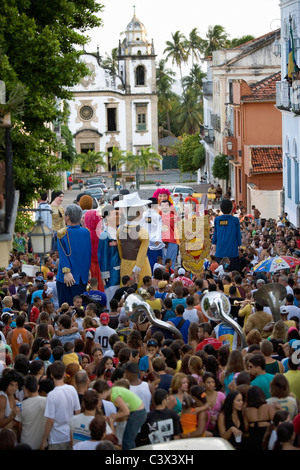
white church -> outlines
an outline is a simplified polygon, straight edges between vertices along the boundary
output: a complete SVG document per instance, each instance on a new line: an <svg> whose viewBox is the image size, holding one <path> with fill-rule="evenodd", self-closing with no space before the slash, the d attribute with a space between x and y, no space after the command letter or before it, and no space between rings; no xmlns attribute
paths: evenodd
<svg viewBox="0 0 300 470"><path fill-rule="evenodd" d="M70 112L68 125L74 137L74 145L77 153L85 153L90 150L107 153L107 165L108 171L112 170L109 155L114 146L123 151L129 151L137 155L141 149L151 146L157 151L158 145L157 101L156 84L156 67L154 45L148 42L145 26L137 18L134 11L134 16L126 28L124 41L119 41L118 52L118 69L117 74L113 74L110 68L102 66L100 54L83 52L81 59L89 69L91 73L82 79L80 83L72 88L73 100L68 102Z"/></svg>

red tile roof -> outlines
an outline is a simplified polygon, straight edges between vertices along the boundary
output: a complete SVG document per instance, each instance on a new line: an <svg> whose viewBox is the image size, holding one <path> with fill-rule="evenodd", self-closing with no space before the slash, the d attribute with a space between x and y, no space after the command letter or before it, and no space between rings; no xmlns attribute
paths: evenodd
<svg viewBox="0 0 300 470"><path fill-rule="evenodd" d="M282 172L282 146L254 146L250 147L251 153L251 162L250 167L252 167L251 173L267 173Z"/></svg>
<svg viewBox="0 0 300 470"><path fill-rule="evenodd" d="M276 82L281 80L281 72L279 71L264 79L258 82L249 85L251 89L252 93L251 95L247 95L240 97L244 101L276 101Z"/></svg>

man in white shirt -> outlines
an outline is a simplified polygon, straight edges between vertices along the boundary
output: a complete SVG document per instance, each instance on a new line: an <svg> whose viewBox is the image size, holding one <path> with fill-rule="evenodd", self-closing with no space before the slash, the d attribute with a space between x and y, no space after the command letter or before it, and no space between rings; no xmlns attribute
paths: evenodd
<svg viewBox="0 0 300 470"><path fill-rule="evenodd" d="M287 294L292 294L293 296L293 291L292 287L288 284L288 277L283 275L282 274L279 278L278 282L284 286L286 288Z"/></svg>
<svg viewBox="0 0 300 470"><path fill-rule="evenodd" d="M76 389L71 385L65 384L64 380L65 370L65 365L60 361L54 361L49 367L50 371L50 375L54 382L55 387L52 391L48 393L46 400L45 416L47 419L40 450L44 450L48 442L48 450L71 450L70 431L70 419L81 412L81 408L78 395Z"/></svg>
<svg viewBox="0 0 300 470"><path fill-rule="evenodd" d="M21 423L21 430L20 443L28 444L34 450L39 450L41 445L43 433L46 425L46 419L44 415L46 403L46 397L40 396L38 392L38 382L35 376L29 375L24 378L24 388L25 396L22 402L22 407L20 412L15 419Z"/></svg>
<svg viewBox="0 0 300 470"><path fill-rule="evenodd" d="M294 305L294 296L291 294L287 294L286 297L286 301L285 308L287 309L288 313L287 319L289 320L293 317L295 316L296 317L300 320L300 308Z"/></svg>
<svg viewBox="0 0 300 470"><path fill-rule="evenodd" d="M194 297L190 295L188 297L187 295L186 302L187 306L185 310L184 309L183 317L185 320L189 320L191 324L192 323L194 322L199 323L199 314L200 312L195 308L194 307Z"/></svg>
<svg viewBox="0 0 300 470"><path fill-rule="evenodd" d="M139 375L140 374L139 365L133 362L129 362L124 365L125 371L125 378L129 381L130 385L130 390L138 396L143 401L147 414L150 410L152 395L149 386L148 382L140 380Z"/></svg>
<svg viewBox="0 0 300 470"><path fill-rule="evenodd" d="M100 316L100 321L101 325L96 329L95 334L95 342L100 344L104 356L106 352L109 352L113 349L110 345L109 340L110 336L116 333L114 329L109 327L108 324L110 320L109 314L107 312L103 312Z"/></svg>
<svg viewBox="0 0 300 470"><path fill-rule="evenodd" d="M140 225L148 231L149 235L149 242L148 253L147 253L151 268L152 274L154 271L154 266L157 261L157 257L162 257L162 250L165 246L162 240L162 219L159 213L155 209L157 206L157 199L152 197L148 198L153 202L148 205L148 209L144 211L140 221Z"/></svg>

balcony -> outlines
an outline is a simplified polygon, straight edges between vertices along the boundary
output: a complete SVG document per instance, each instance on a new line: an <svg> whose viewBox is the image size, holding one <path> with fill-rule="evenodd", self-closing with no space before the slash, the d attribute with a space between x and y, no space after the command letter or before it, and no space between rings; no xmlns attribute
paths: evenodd
<svg viewBox="0 0 300 470"><path fill-rule="evenodd" d="M211 114L211 124L214 130L218 132L221 132L221 125L220 116L219 116L216 114Z"/></svg>
<svg viewBox="0 0 300 470"><path fill-rule="evenodd" d="M214 135L214 130L211 126L210 128L206 127L205 126L204 133L204 141L209 144L212 144L214 141L215 140Z"/></svg>
<svg viewBox="0 0 300 470"><path fill-rule="evenodd" d="M276 107L279 109L286 110L290 110L291 104L290 97L291 91L291 87L287 81L279 81L277 82L276 83Z"/></svg>
<svg viewBox="0 0 300 470"><path fill-rule="evenodd" d="M292 111L296 114L300 114L300 80L294 80L292 84L292 87L290 91L290 99L291 107Z"/></svg>
<svg viewBox="0 0 300 470"><path fill-rule="evenodd" d="M211 81L206 81L204 82L203 83L203 89L202 87L203 92L203 96L205 97L209 97L213 95L213 82Z"/></svg>

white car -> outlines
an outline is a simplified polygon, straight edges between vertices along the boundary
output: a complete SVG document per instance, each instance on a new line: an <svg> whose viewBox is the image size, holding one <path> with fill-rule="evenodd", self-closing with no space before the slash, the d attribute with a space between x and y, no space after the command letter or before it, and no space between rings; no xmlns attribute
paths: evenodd
<svg viewBox="0 0 300 470"><path fill-rule="evenodd" d="M181 193L183 197L183 201L190 193L191 196L194 192L194 189L190 187L184 186L175 186L172 191L171 193L171 197L176 204L179 200L179 196Z"/></svg>

